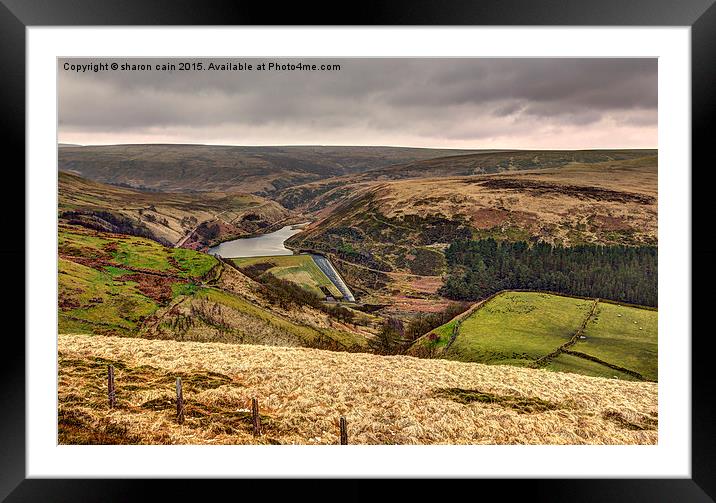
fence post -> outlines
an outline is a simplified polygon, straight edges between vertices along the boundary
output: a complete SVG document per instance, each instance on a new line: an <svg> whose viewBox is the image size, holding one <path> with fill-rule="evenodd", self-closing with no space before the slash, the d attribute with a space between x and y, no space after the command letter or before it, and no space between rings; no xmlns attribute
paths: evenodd
<svg viewBox="0 0 716 503"><path fill-rule="evenodd" d="M177 420L179 424L183 424L184 420L184 403L183 398L181 378L177 377L176 382L177 407Z"/></svg>
<svg viewBox="0 0 716 503"><path fill-rule="evenodd" d="M108 394L109 408L111 409L115 407L116 403L115 378L114 380L114 369L112 365L108 365Z"/></svg>
<svg viewBox="0 0 716 503"><path fill-rule="evenodd" d="M261 425L259 413L258 401L256 398L252 398L252 411L253 433L256 437L261 435Z"/></svg>
<svg viewBox="0 0 716 503"><path fill-rule="evenodd" d="M348 445L347 424L345 417L340 417L340 445Z"/></svg>

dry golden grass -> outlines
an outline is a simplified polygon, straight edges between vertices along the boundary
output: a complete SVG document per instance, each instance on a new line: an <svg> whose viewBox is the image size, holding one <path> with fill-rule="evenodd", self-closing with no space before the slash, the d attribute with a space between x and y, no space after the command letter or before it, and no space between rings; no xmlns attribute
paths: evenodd
<svg viewBox="0 0 716 503"><path fill-rule="evenodd" d="M538 370L396 356L392 357L323 351L313 349L148 340L68 334L59 336L59 385L60 443L224 444L271 443L294 444L337 444L339 416L347 417L350 444L655 444L657 440L657 384L595 378ZM181 426L174 421L174 377L184 377L188 420ZM250 397L258 397L265 426L263 437L252 437L248 414ZM106 399L106 364L115 364L119 407L109 412Z"/></svg>
<svg viewBox="0 0 716 503"><path fill-rule="evenodd" d="M658 160L656 156L636 159L583 164L571 164L558 168L540 169L468 176L442 176L436 173L430 177L345 184L321 196L333 200L332 193L350 187L351 192L315 214L317 220L303 237L318 233L327 226L369 228L374 222L366 216L372 208L385 218L399 220L411 215L426 218L440 217L450 219L460 216L474 228L487 236L526 240L531 236L550 242L570 245L588 243L617 244L655 244L657 240L657 218ZM357 202L347 206L345 201L351 199Z"/></svg>

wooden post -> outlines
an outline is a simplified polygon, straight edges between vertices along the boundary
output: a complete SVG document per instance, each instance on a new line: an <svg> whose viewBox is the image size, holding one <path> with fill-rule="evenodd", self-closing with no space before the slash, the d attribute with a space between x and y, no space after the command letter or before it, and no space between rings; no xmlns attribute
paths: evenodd
<svg viewBox="0 0 716 503"><path fill-rule="evenodd" d="M256 398L252 398L252 414L253 428L253 432L255 436L261 436L261 425L259 413L258 401Z"/></svg>
<svg viewBox="0 0 716 503"><path fill-rule="evenodd" d="M109 408L111 409L116 406L116 394L115 387L114 370L112 365L108 365L108 394Z"/></svg>
<svg viewBox="0 0 716 503"><path fill-rule="evenodd" d="M181 378L177 377L176 382L177 407L177 420L179 424L183 424L184 420L184 403L183 398Z"/></svg>
<svg viewBox="0 0 716 503"><path fill-rule="evenodd" d="M348 445L347 424L345 417L340 417L340 445Z"/></svg>

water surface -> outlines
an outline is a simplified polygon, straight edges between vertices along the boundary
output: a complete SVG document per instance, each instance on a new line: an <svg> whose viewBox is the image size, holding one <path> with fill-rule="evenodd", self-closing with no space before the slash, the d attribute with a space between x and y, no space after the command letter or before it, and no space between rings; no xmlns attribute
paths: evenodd
<svg viewBox="0 0 716 503"><path fill-rule="evenodd" d="M224 242L216 246L209 249L208 253L214 255L218 255L225 258L231 258L265 256L282 255L292 255L294 252L284 247L284 242L290 237L302 231L297 225L288 225L274 232L251 238L242 238Z"/></svg>

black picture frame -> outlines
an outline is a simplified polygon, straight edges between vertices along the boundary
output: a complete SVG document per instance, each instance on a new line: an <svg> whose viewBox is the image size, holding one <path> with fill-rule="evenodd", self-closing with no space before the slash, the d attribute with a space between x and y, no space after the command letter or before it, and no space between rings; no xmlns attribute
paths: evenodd
<svg viewBox="0 0 716 503"><path fill-rule="evenodd" d="M14 216L5 222L6 233L14 238L2 240L0 251L3 263L33 267L25 260L25 220L19 218L19 206L24 208L25 154L25 28L33 26L208 25L434 25L691 26L692 60L692 164L704 164L699 173L691 169L692 195L692 270L699 269L692 281L692 310L692 479L473 480L469 494L486 494L492 490L538 500L563 501L715 501L716 492L716 437L712 429L716 422L710 332L696 330L712 302L708 295L696 295L713 282L715 247L706 239L696 239L696 230L710 228L713 210L707 197L708 183L694 183L703 179L713 141L708 127L716 116L716 43L716 0L557 0L396 1L381 3L366 1L341 6L295 3L280 7L268 2L177 0L53 0L0 0L0 79L4 147L15 161L7 161L3 173L5 185L19 198L10 207ZM160 490L163 499L188 499L194 494L218 494L234 481L27 479L25 473L25 345L18 335L25 322L17 316L20 327L5 332L0 382L0 499L11 501L121 501L152 496L152 492ZM310 486L311 481L293 480L288 488L271 483L271 493L276 499L308 490L312 498L348 499L355 500L380 496L362 480L337 481L336 488ZM401 498L453 494L458 497L459 486L414 481L400 485ZM16 306L12 313L25 312L25 288L14 287L10 296ZM15 285L25 285L19 267L10 267L5 279Z"/></svg>

